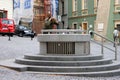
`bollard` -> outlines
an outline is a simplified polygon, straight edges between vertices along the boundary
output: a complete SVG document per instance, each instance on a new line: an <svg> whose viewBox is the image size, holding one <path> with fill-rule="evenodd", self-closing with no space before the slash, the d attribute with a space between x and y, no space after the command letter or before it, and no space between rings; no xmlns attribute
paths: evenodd
<svg viewBox="0 0 120 80"><path fill-rule="evenodd" d="M33 40L34 36L34 32L31 36L31 40Z"/></svg>
<svg viewBox="0 0 120 80"><path fill-rule="evenodd" d="M31 40L33 40L33 37L31 35Z"/></svg>
<svg viewBox="0 0 120 80"><path fill-rule="evenodd" d="M8 37L9 37L8 41L11 41L10 36L10 28L9 31Z"/></svg>
<svg viewBox="0 0 120 80"><path fill-rule="evenodd" d="M31 40L33 40L33 37L34 39L35 33L33 31L32 29Z"/></svg>

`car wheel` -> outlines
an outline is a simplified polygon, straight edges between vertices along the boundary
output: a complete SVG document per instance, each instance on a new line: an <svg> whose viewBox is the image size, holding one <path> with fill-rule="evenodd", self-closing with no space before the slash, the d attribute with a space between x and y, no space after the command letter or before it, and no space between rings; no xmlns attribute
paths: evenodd
<svg viewBox="0 0 120 80"><path fill-rule="evenodd" d="M23 33L19 33L19 36L22 37L23 37Z"/></svg>
<svg viewBox="0 0 120 80"><path fill-rule="evenodd" d="M5 36L5 34L2 34L2 36Z"/></svg>

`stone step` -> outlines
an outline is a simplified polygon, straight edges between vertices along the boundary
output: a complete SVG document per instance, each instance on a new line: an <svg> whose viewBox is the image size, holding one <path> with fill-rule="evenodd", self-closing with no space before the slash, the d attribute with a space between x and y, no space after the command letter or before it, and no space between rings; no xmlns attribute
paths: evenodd
<svg viewBox="0 0 120 80"><path fill-rule="evenodd" d="M90 72L45 72L31 71L26 71L26 73L30 73L39 74L54 75L62 75L66 76L64 75L71 76L76 76L89 77L106 77L119 76L120 74L120 69L116 69L114 70L104 71Z"/></svg>
<svg viewBox="0 0 120 80"><path fill-rule="evenodd" d="M38 75L38 73L42 74L55 75L61 75L76 76L88 76L86 77L90 76L94 77L99 76L97 77L104 76L102 77L106 76L105 77L109 76L109 77L113 76L120 75L120 67L119 69L120 65L120 61L119 63L115 61L113 61L113 63L108 65L104 65L105 66L103 67L102 67L103 65L94 66L83 66L79 67L81 66L75 67L74 65L74 68L81 68L81 71L84 67L85 68L92 71L87 72L89 71L85 72L86 71L82 72L81 72L77 70L77 72L71 72L71 69L72 67L69 68L69 72L64 72L66 71L62 72L50 72L48 71L52 69L52 67L54 68L58 68L58 69L62 66L54 66L56 67L51 66L37 66L23 65L14 63L13 60L11 61L2 61L4 62L0 65L4 66L3 65L7 67L9 67L16 70L25 71L25 73L35 73L33 74L37 73ZM40 67L38 68L44 67L42 68L47 68L49 69L45 71L47 72L39 71L38 72L39 68L38 70L36 69L37 71L30 70L30 66L32 68L33 67L37 68ZM97 70L101 67L102 69L102 72L101 70ZM66 66L65 69L66 69L70 66ZM94 69L96 66L96 70ZM95 70L90 70L93 69ZM11 64L12 63L14 64ZM110 66L112 67L109 67Z"/></svg>
<svg viewBox="0 0 120 80"><path fill-rule="evenodd" d="M63 66L30 66L30 64L27 68L27 71L31 71L42 72L59 72L57 73L64 72L73 72L71 73L76 72L74 73L79 72L93 72L106 71L115 70L120 68L120 63L113 63L111 64L106 65L92 66L65 66L67 67Z"/></svg>
<svg viewBox="0 0 120 80"><path fill-rule="evenodd" d="M38 73L46 74L55 75L63 75L78 76L95 76L93 77L98 76L111 76L120 74L120 62L116 61L112 61L111 59L104 59L98 60L78 61L51 61L37 60L32 60L22 58L18 59L15 60L17 63L15 63L10 66L9 64L11 64L11 62L6 62L6 63L5 65L5 62L3 62L5 67L6 64L9 65L7 67L13 68L13 69L27 72ZM102 64L101 63L98 65L90 65L92 66L88 65L78 65L79 62L82 62L87 64L87 61L89 65L89 62L98 62L99 64L99 61L105 61L109 62L109 61L112 63ZM50 64L49 66L45 65L43 65L45 62L47 65L50 61ZM71 65L64 65L66 64L68 63L73 64ZM42 65L40 64L39 63L39 62L43 62L44 63ZM54 63L57 63L57 65L50 65L52 64ZM61 66L62 65L58 65L62 63L65 63ZM31 62L33 61L33 65ZM74 64L78 64L77 65L73 65ZM16 61L18 60L18 62ZM24 62L22 63L20 62ZM18 65L19 63L19 67ZM21 64L21 68L20 66ZM12 62L13 64L13 61ZM25 62L25 65L24 63Z"/></svg>
<svg viewBox="0 0 120 80"><path fill-rule="evenodd" d="M68 56L62 55L25 55L24 58L26 59L37 60L41 60L54 61L83 61L94 60L98 60L103 59L103 56L101 55L89 55L85 56L71 55L66 55Z"/></svg>
<svg viewBox="0 0 120 80"><path fill-rule="evenodd" d="M19 64L30 65L43 66L87 66L100 65L111 64L112 62L112 60L110 59L94 60L86 61L51 61L37 60L33 60L18 58L20 59L16 59L15 62Z"/></svg>

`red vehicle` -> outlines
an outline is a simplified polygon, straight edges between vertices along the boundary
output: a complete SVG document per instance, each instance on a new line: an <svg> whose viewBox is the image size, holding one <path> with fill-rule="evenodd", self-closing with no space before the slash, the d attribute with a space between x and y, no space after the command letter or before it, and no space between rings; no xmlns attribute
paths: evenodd
<svg viewBox="0 0 120 80"><path fill-rule="evenodd" d="M0 34L4 35L7 34L13 36L13 35L15 31L15 27L14 20L5 18L0 18Z"/></svg>

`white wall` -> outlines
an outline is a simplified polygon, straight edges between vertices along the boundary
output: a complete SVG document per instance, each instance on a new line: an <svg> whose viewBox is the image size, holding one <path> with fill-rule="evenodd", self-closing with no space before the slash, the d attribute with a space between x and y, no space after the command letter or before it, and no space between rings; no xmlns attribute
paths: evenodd
<svg viewBox="0 0 120 80"><path fill-rule="evenodd" d="M0 0L0 9L3 10L3 9L8 11L8 18L13 19L13 0Z"/></svg>

